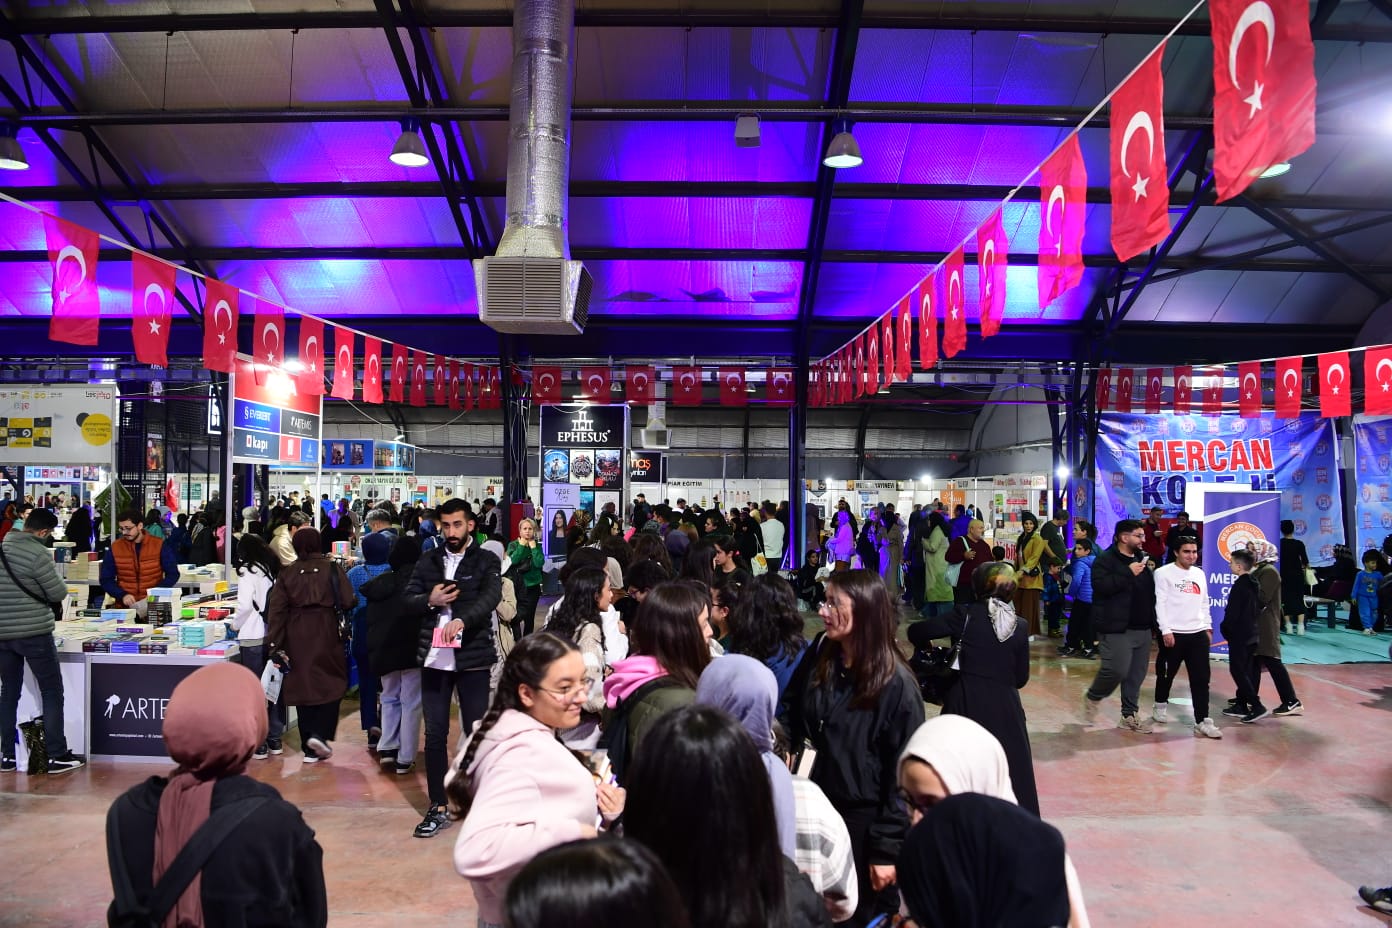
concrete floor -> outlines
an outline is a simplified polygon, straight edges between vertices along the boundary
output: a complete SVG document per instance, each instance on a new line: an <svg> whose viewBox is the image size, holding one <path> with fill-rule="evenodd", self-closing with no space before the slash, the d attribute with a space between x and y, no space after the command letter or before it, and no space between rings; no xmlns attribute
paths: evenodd
<svg viewBox="0 0 1392 928"><path fill-rule="evenodd" d="M1116 697L1104 704L1104 720L1085 730L1078 718L1081 695L1097 665L1053 656L1053 642L1037 641L1034 677L1024 692L1044 816L1063 831L1082 879L1095 926L1218 928L1249 926L1376 926L1388 920L1360 904L1355 892L1360 883L1392 884L1392 764L1392 664L1302 665L1291 669L1306 715L1245 726L1223 718L1224 740L1194 739L1188 726L1184 675L1176 684L1169 723L1150 737L1115 731ZM451 868L455 827L434 840L414 840L410 833L425 805L422 771L405 777L382 775L371 761L354 712L346 717L332 761L305 769L295 752L252 764L252 772L301 808L324 848L333 926L473 924L475 914L469 887ZM59 778L0 774L0 867L6 890L0 905L0 925L75 926L100 924L110 895L103 845L104 812L115 795L164 767L103 763ZM1214 709L1233 693L1223 665L1215 665Z"/></svg>

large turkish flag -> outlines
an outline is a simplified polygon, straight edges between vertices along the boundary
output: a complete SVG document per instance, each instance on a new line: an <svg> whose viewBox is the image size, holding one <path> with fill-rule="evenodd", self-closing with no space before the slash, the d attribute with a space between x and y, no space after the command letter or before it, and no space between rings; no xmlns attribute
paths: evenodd
<svg viewBox="0 0 1392 928"><path fill-rule="evenodd" d="M1164 47L1163 42L1115 93L1111 102L1110 154L1111 172L1111 242L1118 259L1125 261L1163 241L1171 229L1168 210L1169 196L1163 117L1163 78L1161 69Z"/></svg>
<svg viewBox="0 0 1392 928"><path fill-rule="evenodd" d="M135 356L140 363L163 367L168 366L167 349L172 321L176 270L175 266L136 250L132 255L132 337Z"/></svg>
<svg viewBox="0 0 1392 928"><path fill-rule="evenodd" d="M983 338L997 334L1003 319L1006 305L1008 258L1010 244L1003 226L1001 211L997 210L979 229L977 238L978 282L980 309L980 324Z"/></svg>
<svg viewBox="0 0 1392 928"><path fill-rule="evenodd" d="M100 300L96 274L101 240L96 232L55 216L44 214L43 219L47 249L53 272L51 289L52 307L49 335L51 340L87 346L98 344Z"/></svg>
<svg viewBox="0 0 1392 928"><path fill-rule="evenodd" d="M1083 270L1082 242L1085 222L1087 175L1078 139L1076 133L1041 166L1041 219L1039 227L1038 266L1039 306L1044 308L1081 282Z"/></svg>

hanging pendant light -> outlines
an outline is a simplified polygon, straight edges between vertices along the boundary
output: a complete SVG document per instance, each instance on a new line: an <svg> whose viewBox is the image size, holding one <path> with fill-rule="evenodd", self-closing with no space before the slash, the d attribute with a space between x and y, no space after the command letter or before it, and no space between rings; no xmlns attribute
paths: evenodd
<svg viewBox="0 0 1392 928"><path fill-rule="evenodd" d="M863 158L858 144L852 134L850 120L839 119L834 123L835 133L827 149L823 162L825 166L837 169L857 167L863 163Z"/></svg>
<svg viewBox="0 0 1392 928"><path fill-rule="evenodd" d="M395 144L390 156L391 162L404 167L420 167L430 164L419 129L419 123L413 117L402 121L402 132Z"/></svg>

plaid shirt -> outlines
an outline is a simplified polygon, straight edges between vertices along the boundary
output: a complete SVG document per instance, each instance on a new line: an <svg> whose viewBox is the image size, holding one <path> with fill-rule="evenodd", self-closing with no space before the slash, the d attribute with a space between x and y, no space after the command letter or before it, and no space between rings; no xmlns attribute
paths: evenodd
<svg viewBox="0 0 1392 928"><path fill-rule="evenodd" d="M836 922L845 921L853 915L858 904L858 885L849 833L840 815L819 787L808 779L794 775L792 779L796 811L796 850L794 862L799 871L807 875L814 888L822 895L831 918Z"/></svg>

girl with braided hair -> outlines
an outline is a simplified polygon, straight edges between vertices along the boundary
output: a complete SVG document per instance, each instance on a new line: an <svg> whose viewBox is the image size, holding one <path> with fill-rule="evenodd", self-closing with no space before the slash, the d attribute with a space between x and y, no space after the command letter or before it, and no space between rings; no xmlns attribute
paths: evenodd
<svg viewBox="0 0 1392 928"><path fill-rule="evenodd" d="M451 817L464 820L453 854L457 871L470 880L478 904L480 928L502 925L505 893L512 877L538 853L561 843L595 836L603 821L613 821L623 811L624 791L594 779L588 768L557 739L558 732L577 725L592 685L580 652L573 643L546 631L521 639L507 657L493 701L445 779Z"/></svg>

